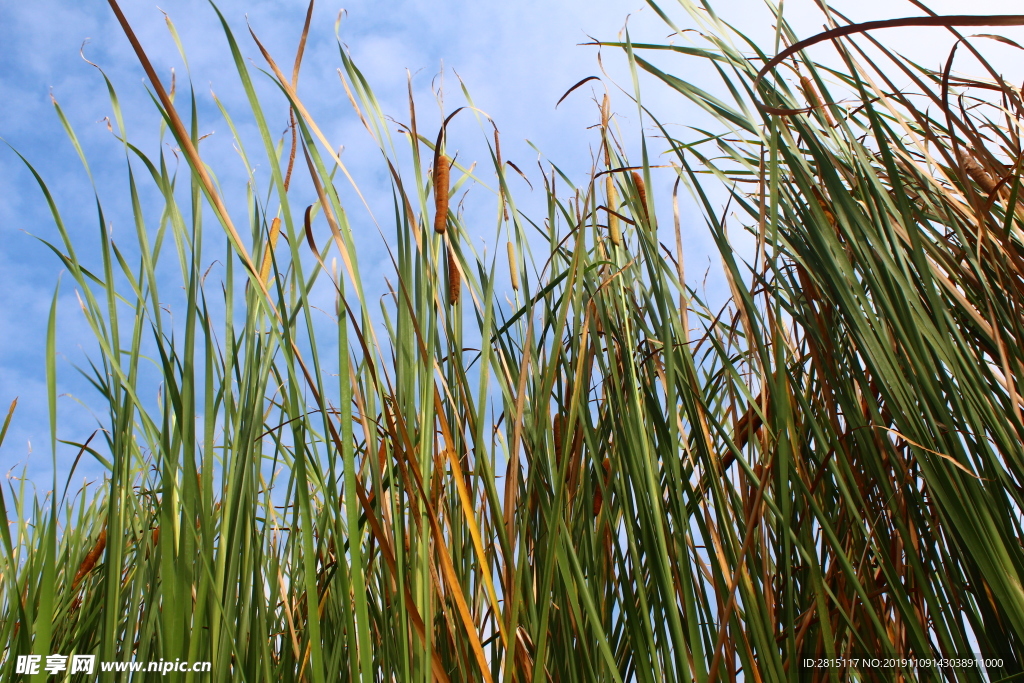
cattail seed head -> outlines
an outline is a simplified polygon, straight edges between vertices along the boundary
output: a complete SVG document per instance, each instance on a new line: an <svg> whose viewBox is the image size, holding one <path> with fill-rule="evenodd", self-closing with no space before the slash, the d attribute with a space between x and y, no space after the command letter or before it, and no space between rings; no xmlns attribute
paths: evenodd
<svg viewBox="0 0 1024 683"><path fill-rule="evenodd" d="M457 266L455 256L453 250L449 247L447 250L448 291L449 297L449 304L453 305L457 303L459 299L461 291L461 276Z"/></svg>
<svg viewBox="0 0 1024 683"><path fill-rule="evenodd" d="M508 260L512 286L515 291L519 291L520 287L519 273L517 263L515 248L512 242L510 240L507 244Z"/></svg>
<svg viewBox="0 0 1024 683"><path fill-rule="evenodd" d="M151 533L149 547L147 547L145 556L147 559L150 555L150 552L157 548L159 542L161 531L161 526L156 526ZM216 504L214 509L216 510L219 503Z"/></svg>
<svg viewBox="0 0 1024 683"><path fill-rule="evenodd" d="M610 168L611 164L610 155L610 149L611 145L610 136L608 129L610 121L611 112L610 107L610 100L607 94L605 94L601 106L601 126L604 138L605 165Z"/></svg>
<svg viewBox="0 0 1024 683"><path fill-rule="evenodd" d="M72 589L76 588L80 581L92 570L102 554L104 550L107 538L107 529L104 527L96 541L93 547L83 560L78 569L72 583Z"/></svg>
<svg viewBox="0 0 1024 683"><path fill-rule="evenodd" d="M446 231L449 200L450 160L446 155L440 154L437 159L433 172L435 199L435 215L434 224L435 232L442 234Z"/></svg>
<svg viewBox="0 0 1024 683"><path fill-rule="evenodd" d="M956 150L956 157L961 166L971 179L972 179L988 193L993 192L998 184L978 162L973 155L963 153L958 147Z"/></svg>
<svg viewBox="0 0 1024 683"><path fill-rule="evenodd" d="M613 178L610 174L606 176L606 205L607 209L609 234L612 242L615 246L620 246L622 241L618 218L613 212L618 202Z"/></svg>
<svg viewBox="0 0 1024 683"><path fill-rule="evenodd" d="M836 124L832 118L828 108L824 106L813 84L809 78L801 75L800 80L801 88L804 92L811 106L817 111L822 112L829 126L834 128Z"/></svg>
<svg viewBox="0 0 1024 683"><path fill-rule="evenodd" d="M648 212L647 195L644 181L642 176L637 171L632 171L631 174L635 185L637 189L638 197L640 203L645 217L649 222L650 217Z"/></svg>

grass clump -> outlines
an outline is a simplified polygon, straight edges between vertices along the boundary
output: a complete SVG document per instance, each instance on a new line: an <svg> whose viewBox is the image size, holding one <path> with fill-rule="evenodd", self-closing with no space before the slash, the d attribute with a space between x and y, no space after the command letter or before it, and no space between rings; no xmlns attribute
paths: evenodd
<svg viewBox="0 0 1024 683"><path fill-rule="evenodd" d="M912 64L829 10L843 69L824 66L804 51L766 52L706 8L680 1L705 38L698 47L618 42L631 69L646 72L710 114L718 129L682 141L634 101L665 139L668 164L652 165L640 130L641 159L628 159L608 101L602 101L595 167L580 183L545 168L546 216L533 219L517 206L495 136L469 100L464 116L480 116L492 162L498 239L508 242L507 259L475 253L450 198L468 178L486 186L484 173L444 154L445 131L419 131L413 101L399 139L350 56L340 50L345 89L388 165L394 202L388 233L393 272L381 312L373 310L335 174L348 173L296 93L301 47L290 79L259 45L282 99L259 98L233 32L223 25L272 177L267 188L249 184L246 220L234 216L199 154L195 95L166 93L122 16L187 172L124 141L137 230L136 261L102 229L98 264L83 264L41 178L61 236L52 247L70 273L101 351L89 375L108 409L102 446L81 445L108 468L100 489L68 506L5 490L0 638L8 644L4 673L13 678L14 654L91 653L106 661L210 660L210 680L593 681L849 680L1010 680L1022 674L1024 549L1021 545L1024 246L1019 203L1021 92L1001 79L967 80ZM691 190L718 248L730 296L713 308L684 279L678 190ZM934 671L921 666L804 668L804 657L962 658L981 652L990 661ZM715 68L732 100L721 99L655 65L658 54ZM161 263L177 256L186 307L173 321L161 305ZM754 246L745 259L709 191L723 186ZM212 232L223 245L223 277L213 286L202 247ZM145 354L159 369L159 401L143 395ZM267 120L288 108L294 134L276 141ZM159 220L137 200L141 182L160 192ZM327 289L334 298L330 325L315 316L314 296ZM656 173L675 174L672 197L656 193ZM780 15L778 41L802 47ZM657 208L669 206L675 221L659 226ZM507 281L515 302L501 305Z"/></svg>

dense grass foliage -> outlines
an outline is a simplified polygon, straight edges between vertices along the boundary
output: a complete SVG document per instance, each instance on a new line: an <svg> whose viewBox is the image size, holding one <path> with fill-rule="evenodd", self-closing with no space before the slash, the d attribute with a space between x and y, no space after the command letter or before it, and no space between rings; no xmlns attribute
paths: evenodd
<svg viewBox="0 0 1024 683"><path fill-rule="evenodd" d="M110 240L99 199L99 260L83 263L41 177L60 235L52 248L67 269L101 352L88 372L107 409L105 430L80 449L106 466L106 480L84 492L33 498L24 488L3 490L0 631L10 681L16 654L91 653L106 661L209 660L214 673L183 680L550 681L1007 680L1024 674L1022 379L1024 375L1024 216L1019 199L1021 91L992 73L977 82L934 72L899 58L868 33L833 38L846 68L827 68L801 50L758 73L794 36L780 17L776 50L748 42L708 8L679 0L693 45L613 43L636 74L644 70L710 114L718 127L685 139L661 126L655 165L640 127L623 131L607 100L598 110L593 173L577 180L547 166L532 181L548 197L545 215L526 215L507 181L522 171L502 160L496 127L468 102L459 117L477 117L491 154L477 167L449 154L451 132L417 128L415 104L387 116L343 48L339 50L345 89L390 169L393 205L374 208L393 257L382 306L379 283L362 280L349 214L340 197L346 171L296 93L302 48L291 71L260 48L280 96L260 99L234 33L223 27L251 108L243 114L259 128L262 149L240 149L248 167L270 169L269 185L249 184L249 207L227 206L200 154L194 92L166 92L126 23L183 166L164 154L148 156L126 139L125 191L135 209L137 242L129 249ZM730 293L725 307L709 305L684 275L679 205L690 194L718 247ZM803 656L962 657L978 652L1002 659L993 667L804 669ZM467 181L492 190L498 251L474 252L458 201ZM732 99L724 101L673 74L716 69ZM160 292L181 287L184 305L171 318ZM294 131L277 140L271 124L290 108ZM227 248L212 257L201 248L211 233ZM143 205L141 186L156 188L163 204ZM654 191L665 173L677 179L671 196ZM656 124L635 90L636 120ZM49 392L56 402L52 316ZM125 130L111 86L115 130ZM315 302L334 297L327 319Z"/></svg>

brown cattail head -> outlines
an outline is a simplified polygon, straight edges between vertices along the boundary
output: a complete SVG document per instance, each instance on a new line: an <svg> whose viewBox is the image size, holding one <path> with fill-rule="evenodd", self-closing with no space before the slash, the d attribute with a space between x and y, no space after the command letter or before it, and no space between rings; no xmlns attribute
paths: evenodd
<svg viewBox="0 0 1024 683"><path fill-rule="evenodd" d="M835 214L831 211L831 207L824 194L817 188L812 186L812 192L814 195L819 206L825 215L831 226L835 228L837 224L837 220Z"/></svg>
<svg viewBox="0 0 1024 683"><path fill-rule="evenodd" d="M963 153L958 146L956 149L956 157L961 166L971 179L972 179L988 193L992 193L998 184L978 162L972 154L968 153Z"/></svg>
<svg viewBox="0 0 1024 683"><path fill-rule="evenodd" d="M618 202L615 189L614 181L610 173L606 177L606 203L608 218L609 235L613 245L617 246L621 245L622 240L618 217L614 212Z"/></svg>
<svg viewBox="0 0 1024 683"><path fill-rule="evenodd" d="M448 288L449 300L449 304L453 305L457 303L459 299L461 291L461 276L458 269L454 253L452 249L448 246L447 253Z"/></svg>
<svg viewBox="0 0 1024 683"><path fill-rule="evenodd" d="M644 181L642 176L636 171L632 171L631 174L635 185L637 189L638 197L645 218L649 221L650 217L648 212L647 195Z"/></svg>
<svg viewBox="0 0 1024 683"><path fill-rule="evenodd" d="M150 534L149 544L146 548L145 557L149 558L151 551L155 550L159 542L161 529L159 525L154 528ZM218 509L219 503L214 506L215 511Z"/></svg>
<svg viewBox="0 0 1024 683"><path fill-rule="evenodd" d="M836 125L828 108L824 106L813 84L809 78L801 75L800 80L801 87L810 104L816 111L820 111L824 116L826 121L830 127L834 128Z"/></svg>
<svg viewBox="0 0 1024 683"><path fill-rule="evenodd" d="M450 160L445 154L439 154L433 172L435 199L435 211L434 228L437 233L442 234L446 231L449 199L450 165Z"/></svg>
<svg viewBox="0 0 1024 683"><path fill-rule="evenodd" d="M613 178L610 173L605 178L606 201L609 235L613 245L619 246L622 240L617 216L612 212L616 210L618 202ZM611 167L611 141L608 129L611 115L610 99L606 92L603 98L601 108L601 125L604 138L603 143L606 168L610 171Z"/></svg>
<svg viewBox="0 0 1024 683"><path fill-rule="evenodd" d="M510 240L507 244L508 260L511 279L513 289L517 292L520 288L519 274L514 244Z"/></svg>
<svg viewBox="0 0 1024 683"><path fill-rule="evenodd" d="M749 442L752 435L756 437L760 435L760 431L763 424L762 417L758 414L756 405L751 405L745 413L736 422L734 426L734 439L737 449L743 449ZM753 403L763 408L762 394L755 399Z"/></svg>
<svg viewBox="0 0 1024 683"><path fill-rule="evenodd" d="M92 570L102 554L104 550L107 538L107 531L105 526L100 533L93 547L82 561L72 583L72 589L76 588L80 581Z"/></svg>

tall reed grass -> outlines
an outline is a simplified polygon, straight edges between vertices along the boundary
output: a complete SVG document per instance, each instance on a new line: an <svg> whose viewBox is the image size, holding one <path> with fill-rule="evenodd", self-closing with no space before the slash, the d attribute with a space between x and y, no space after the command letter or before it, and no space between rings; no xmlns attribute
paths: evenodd
<svg viewBox="0 0 1024 683"><path fill-rule="evenodd" d="M446 155L446 131L418 129L415 102L389 119L345 49L339 49L345 91L391 170L390 272L383 306L373 303L378 284L364 281L339 183L346 170L296 92L302 47L290 74L256 41L280 96L259 98L235 32L220 18L263 148L240 150L248 166L270 168L267 186L248 186L248 207L229 206L199 151L195 92L167 93L114 0L109 1L142 62L171 140L187 164L178 174L164 150L149 156L125 139L125 187L136 216L135 261L101 229L97 263L81 261L53 194L37 175L60 235L51 247L70 275L100 350L89 375L106 409L106 430L80 448L107 468L95 495L31 497L24 488L1 494L0 633L5 678L13 680L15 654L92 654L105 661L210 660L214 672L190 680L543 681L1019 680L1024 674L1022 379L1024 375L1024 237L1020 201L1022 93L984 61L988 80L960 78L911 63L834 11L826 12L844 68L824 66L801 44L780 15L776 50L748 41L706 4L680 0L680 10L702 31L695 45L613 42L634 74L645 71L714 118L717 128L681 140L635 100L640 120L658 125L666 163L651 164L653 140L639 126L622 134L607 99L598 108L593 172L579 180L542 168L547 213L529 217L518 205L496 135L471 101L448 116L479 117L490 153L488 172ZM720 254L730 296L713 308L684 277L679 193L696 200ZM454 197L469 179L494 192L496 235L508 253L476 254ZM961 658L973 652L997 662L968 667L803 667L804 657ZM723 100L676 75L714 69L730 97ZM206 275L210 233L224 246L222 276ZM161 306L161 292L181 286L186 306L173 318ZM159 401L141 393L149 358L159 370ZM330 324L324 325L313 297L327 288L335 301ZM270 123L288 110L294 131L277 140ZM51 407L55 399L52 315L48 366ZM747 258L735 247L743 228L755 246ZM143 206L142 185L157 189L161 205ZM653 179L672 176L676 190L664 196ZM118 132L125 126L111 85L111 106ZM181 280L157 276L177 260ZM679 20L651 1L674 33ZM925 25L972 24L956 17ZM712 199L725 189L728 211Z"/></svg>

